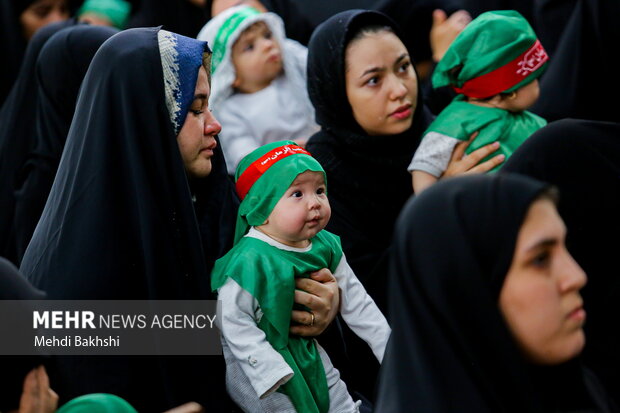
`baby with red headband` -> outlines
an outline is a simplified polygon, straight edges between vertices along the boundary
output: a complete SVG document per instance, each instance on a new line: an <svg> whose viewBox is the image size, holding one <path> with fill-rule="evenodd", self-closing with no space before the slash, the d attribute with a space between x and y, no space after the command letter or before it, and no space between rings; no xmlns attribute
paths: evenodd
<svg viewBox="0 0 620 413"><path fill-rule="evenodd" d="M212 288L218 291L218 325L222 334L223 351L227 364L227 389L234 401L246 411L291 412L358 412L360 403L354 401L323 348L314 339L289 334L294 297L296 277L308 277L310 273L328 267L337 280L341 293L340 315L352 330L368 343L380 363L391 331L385 318L346 262L339 237L324 230L331 216L324 169L310 154L292 141L281 141L262 146L245 157L236 170L236 186L242 201L238 213L234 248L216 262L212 275ZM314 315L309 313L309 324L314 323Z"/></svg>
<svg viewBox="0 0 620 413"><path fill-rule="evenodd" d="M433 87L451 86L458 94L428 127L408 169L412 174L413 191L418 193L438 180L446 169L456 145L460 142L469 140L474 132L479 132L466 149L466 155L492 142L498 142L498 151L490 156L501 154L507 159L533 132L547 124L544 119L526 110L536 102L540 92L538 79L545 70L548 57L527 20L517 12L512 10L485 12L475 19L459 34L436 67L432 77ZM490 171L499 169L500 165Z"/></svg>

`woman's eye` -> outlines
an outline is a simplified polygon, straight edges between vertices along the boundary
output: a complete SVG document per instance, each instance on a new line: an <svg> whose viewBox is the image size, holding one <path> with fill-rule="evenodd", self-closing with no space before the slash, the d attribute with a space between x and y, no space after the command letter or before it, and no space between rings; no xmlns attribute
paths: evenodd
<svg viewBox="0 0 620 413"><path fill-rule="evenodd" d="M399 69L401 73L402 72L407 72L411 64L410 62L406 62L402 64Z"/></svg>
<svg viewBox="0 0 620 413"><path fill-rule="evenodd" d="M370 86L374 86L378 84L379 78L376 76L371 78L366 81L366 84Z"/></svg>
<svg viewBox="0 0 620 413"><path fill-rule="evenodd" d="M198 110L192 109L191 112L195 115L199 115L205 112L202 110Z"/></svg>
<svg viewBox="0 0 620 413"><path fill-rule="evenodd" d="M42 5L34 8L34 12L38 18L44 18L51 12L51 8L53 7L46 5Z"/></svg>
<svg viewBox="0 0 620 413"><path fill-rule="evenodd" d="M535 266L540 268L544 268L548 266L550 259L550 253L547 251L538 254L532 259L531 263Z"/></svg>

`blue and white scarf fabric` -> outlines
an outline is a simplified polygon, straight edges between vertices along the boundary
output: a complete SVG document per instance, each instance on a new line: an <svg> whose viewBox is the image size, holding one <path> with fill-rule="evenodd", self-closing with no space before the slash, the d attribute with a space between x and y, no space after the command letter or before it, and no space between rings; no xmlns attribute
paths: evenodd
<svg viewBox="0 0 620 413"><path fill-rule="evenodd" d="M208 74L210 70L210 61L211 51L208 46L207 42L194 39L164 30L159 30L158 35L159 49L164 77L166 105L174 128L175 136L179 133L194 97L194 92L200 66L204 64Z"/></svg>

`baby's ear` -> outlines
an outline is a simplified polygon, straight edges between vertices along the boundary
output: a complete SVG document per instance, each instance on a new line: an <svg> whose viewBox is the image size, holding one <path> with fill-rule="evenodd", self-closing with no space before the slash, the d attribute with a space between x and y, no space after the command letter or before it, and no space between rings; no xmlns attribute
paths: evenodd
<svg viewBox="0 0 620 413"><path fill-rule="evenodd" d="M262 225L265 225L269 223L269 221L267 218L263 223Z"/></svg>
<svg viewBox="0 0 620 413"><path fill-rule="evenodd" d="M240 85L241 82L238 76L237 76L233 82L232 85L233 88L238 89Z"/></svg>

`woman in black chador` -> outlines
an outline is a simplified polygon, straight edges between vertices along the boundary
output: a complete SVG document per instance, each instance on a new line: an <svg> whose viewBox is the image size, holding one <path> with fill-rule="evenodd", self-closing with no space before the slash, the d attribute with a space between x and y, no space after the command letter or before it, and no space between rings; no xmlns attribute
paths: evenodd
<svg viewBox="0 0 620 413"><path fill-rule="evenodd" d="M26 45L33 39L33 34L46 25L69 18L69 0L7 0L0 2L0 56L2 56L2 65L0 65L0 105L3 104L21 71L20 66L25 56ZM71 6L77 8L81 4L82 0L71 0Z"/></svg>
<svg viewBox="0 0 620 413"><path fill-rule="evenodd" d="M412 193L411 176L407 171L407 167L432 116L424 104L410 54L395 23L383 13L366 10L349 10L334 15L317 27L308 45L308 92L316 113L316 120L322 129L308 140L307 149L324 167L330 187L329 193L332 215L327 229L341 237L343 249L351 266L381 310L387 305L386 286L387 258L394 225L399 212ZM372 398L377 367L365 344L343 326L345 338L340 352L324 340L331 358L347 383L354 391L358 390L368 398ZM494 167L496 158L476 166L477 162L493 151L489 145L462 159L454 155L446 176L467 171L484 171Z"/></svg>
<svg viewBox="0 0 620 413"><path fill-rule="evenodd" d="M538 131L518 149L505 165L502 171L522 174L548 182L558 187L561 193L558 209L568 229L566 246L588 275L589 281L583 292L588 319L584 329L588 338L583 357L584 361L598 376L616 402L620 404L620 334L614 326L620 318L620 279L615 269L617 265L618 245L617 239L620 229L620 123L574 119L565 119L553 122Z"/></svg>
<svg viewBox="0 0 620 413"><path fill-rule="evenodd" d="M76 20L72 19L61 22L53 23L39 30L29 42L23 60L19 69L19 75L10 89L10 93L1 107L0 112L0 254L17 265L19 263L13 223L15 204L14 192L20 177L20 173L29 153L33 149L35 142L35 120L37 96L36 71L36 65L38 57L43 47L52 36L61 30L76 24Z"/></svg>
<svg viewBox="0 0 620 413"><path fill-rule="evenodd" d="M41 214L54 179L72 119L80 86L93 57L102 43L119 30L108 27L83 24L67 28L53 36L44 46L37 61L34 81L37 91L37 99L35 103L35 122L30 122L32 147L17 177L15 184L15 212L13 220L13 237L11 241L14 245L18 262L22 257ZM30 97L28 101L28 109L33 105Z"/></svg>
<svg viewBox="0 0 620 413"><path fill-rule="evenodd" d="M456 412L496 413L617 412L595 375L581 365L580 355L586 342L583 327L586 317L581 290L587 282L586 275L567 250L565 244L566 228L556 209L557 191L542 182L518 175L501 174L492 176L461 177L440 182L409 201L398 220L390 262L389 285L392 333L381 369L377 411L387 413L408 411L441 413Z"/></svg>
<svg viewBox="0 0 620 413"><path fill-rule="evenodd" d="M237 200L227 176L222 154L215 137L220 128L206 106L209 93L208 73L210 52L205 43L156 28L128 29L115 35L103 44L93 59L83 83L60 165L45 208L22 261L21 271L37 287L45 291L50 299L138 300L143 299L211 299L209 273L213 262L231 244ZM225 411L228 402L224 388L223 360L220 356L200 357L67 357L60 357L50 373L56 391L66 400L85 393L106 392L122 396L140 411L161 411L193 400L214 411Z"/></svg>

